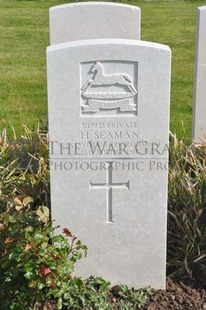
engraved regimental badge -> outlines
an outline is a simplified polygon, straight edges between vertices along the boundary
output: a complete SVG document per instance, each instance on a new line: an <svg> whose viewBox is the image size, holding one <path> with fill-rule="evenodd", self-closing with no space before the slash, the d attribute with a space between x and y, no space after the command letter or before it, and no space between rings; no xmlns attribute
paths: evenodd
<svg viewBox="0 0 206 310"><path fill-rule="evenodd" d="M131 113L137 116L137 91L136 87L137 81L137 64L128 62L129 63L105 62L105 63L97 61L93 63L83 63L81 70L82 74L81 97L81 110L82 116L90 114L96 115L119 115Z"/></svg>

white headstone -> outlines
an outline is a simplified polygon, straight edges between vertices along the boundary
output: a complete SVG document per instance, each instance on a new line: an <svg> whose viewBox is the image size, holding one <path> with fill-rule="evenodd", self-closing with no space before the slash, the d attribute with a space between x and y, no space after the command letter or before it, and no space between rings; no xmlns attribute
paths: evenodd
<svg viewBox="0 0 206 310"><path fill-rule="evenodd" d="M50 8L50 39L51 45L72 41L88 39L115 38L130 39L140 39L140 27L141 13L138 7L129 5L104 2L85 2L81 3L76 3L61 5Z"/></svg>
<svg viewBox="0 0 206 310"><path fill-rule="evenodd" d="M149 285L157 289L165 287L166 253L167 184L168 177L167 166L168 154L167 149L169 125L170 63L170 49L166 46L140 41L117 39L103 39L71 42L49 47L47 51L49 128L50 143L52 216L62 228L67 227L88 247L88 256L77 264L76 274L86 278L91 275L101 276L115 284L123 283L137 288Z"/></svg>
<svg viewBox="0 0 206 310"><path fill-rule="evenodd" d="M198 7L197 20L197 26L196 49L196 55L195 76L194 102L193 107L193 139L197 141L206 139L206 6Z"/></svg>

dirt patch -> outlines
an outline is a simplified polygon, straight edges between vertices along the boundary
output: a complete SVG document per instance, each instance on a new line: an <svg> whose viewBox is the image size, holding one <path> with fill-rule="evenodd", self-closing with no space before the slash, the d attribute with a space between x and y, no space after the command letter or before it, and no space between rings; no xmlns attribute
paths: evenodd
<svg viewBox="0 0 206 310"><path fill-rule="evenodd" d="M175 282L168 278L167 277L166 287L166 291L161 290L157 291L152 295L148 304L144 310L206 310L206 286L202 283L193 282L191 281L187 283L179 282Z"/></svg>

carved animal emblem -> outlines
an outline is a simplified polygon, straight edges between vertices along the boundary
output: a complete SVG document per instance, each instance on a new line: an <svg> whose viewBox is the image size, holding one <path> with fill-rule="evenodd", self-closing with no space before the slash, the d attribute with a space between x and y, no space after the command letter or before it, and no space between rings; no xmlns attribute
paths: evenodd
<svg viewBox="0 0 206 310"><path fill-rule="evenodd" d="M91 86L95 85L100 86L104 85L106 86L113 85L117 84L123 86L127 86L127 87L130 91L131 92L136 94L137 92L133 84L132 78L127 74L122 73L118 73L107 75L104 73L104 69L103 65L99 62L97 62L92 66L91 70L94 74L93 78L88 80L82 87L82 91L84 92Z"/></svg>

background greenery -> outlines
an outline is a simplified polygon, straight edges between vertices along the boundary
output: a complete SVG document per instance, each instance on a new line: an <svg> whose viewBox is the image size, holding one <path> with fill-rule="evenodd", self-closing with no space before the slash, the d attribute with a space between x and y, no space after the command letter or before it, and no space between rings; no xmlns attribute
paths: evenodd
<svg viewBox="0 0 206 310"><path fill-rule="evenodd" d="M10 136L12 132L11 127L12 125L19 136L23 131L22 126L26 125L31 129L40 119L46 121L47 115L46 74L46 67L45 50L49 43L48 9L52 6L71 2L69 1L30 1L0 0L0 65L1 69L0 82L0 132L3 127L7 127ZM204 1L172 1L168 2L158 1L128 1L124 3L140 6L142 13L142 40L153 41L169 45L172 50L172 80L171 103L171 132L176 133L179 138L184 136L189 140L191 139L194 62L196 19L196 7L204 5Z"/></svg>

